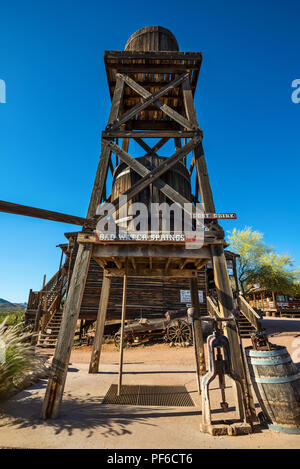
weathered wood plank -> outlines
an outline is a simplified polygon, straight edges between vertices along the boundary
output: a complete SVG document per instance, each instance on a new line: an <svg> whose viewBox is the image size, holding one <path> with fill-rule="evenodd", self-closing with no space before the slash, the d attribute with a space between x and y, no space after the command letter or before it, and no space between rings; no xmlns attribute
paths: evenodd
<svg viewBox="0 0 300 469"><path fill-rule="evenodd" d="M97 207L100 202L104 189L106 185L106 178L107 172L110 156L110 150L105 144L102 147L93 188L87 214L87 218L93 217L95 215ZM118 116L124 90L124 81L118 77L112 103L108 121L109 123L115 120Z"/></svg>
<svg viewBox="0 0 300 469"><path fill-rule="evenodd" d="M126 314L127 289L127 260L126 263L125 273L123 277L123 286L122 305L121 326L120 348L119 368L118 387L118 395L122 394L121 393L122 380L123 366L124 341L124 329Z"/></svg>
<svg viewBox="0 0 300 469"><path fill-rule="evenodd" d="M135 270L131 268L128 268L128 277L142 277L146 278L155 277L163 277L186 278L196 278L197 274L197 270L187 269L180 270L178 269L168 269L166 272L164 268L154 268L150 269L148 264L148 267L142 267L137 265ZM107 268L106 271L108 277L121 277L125 274L126 270L125 268L121 269ZM96 263L98 258L94 257Z"/></svg>
<svg viewBox="0 0 300 469"><path fill-rule="evenodd" d="M128 201L137 195L151 184L155 183L164 173L173 167L173 166L198 145L202 138L200 135L195 137L183 147L179 149L170 157L161 164L148 173L139 181L121 195L126 195ZM125 162L132 165L133 169L138 168L142 169L139 165L144 166L127 153L123 151L120 147L112 142L102 139L102 143L106 145L109 149L115 153ZM112 202L116 210L120 209L125 203L124 199L121 205L119 198ZM169 195L174 197L174 193L171 187L167 188ZM161 189L166 186L165 183L159 183L162 187ZM179 193L177 197L180 197Z"/></svg>
<svg viewBox="0 0 300 469"><path fill-rule="evenodd" d="M62 213L23 205L13 203L4 201L0 201L0 211L6 213L16 214L30 217L43 219L65 223L82 226L87 223L87 220L84 218Z"/></svg>
<svg viewBox="0 0 300 469"><path fill-rule="evenodd" d="M165 104L159 101L155 101L153 104L162 111L178 123L183 127L189 130L194 130L195 126L188 121L187 119L182 116L176 111ZM147 100L151 98L152 94L128 76L124 75L123 78L127 85L129 86L142 96L143 98Z"/></svg>
<svg viewBox="0 0 300 469"><path fill-rule="evenodd" d="M182 74L181 76L175 79L166 85L156 92L152 94L149 92L148 96L145 101L136 105L132 108L126 112L119 118L108 124L106 128L107 131L113 131L119 129L121 125L125 124L127 122L142 111L142 110L146 109L149 105L153 103L165 94L172 88L176 87L188 78L189 74ZM128 84L128 78L121 74L117 75ZM130 79L131 81L135 83L134 80Z"/></svg>
<svg viewBox="0 0 300 469"><path fill-rule="evenodd" d="M106 317L109 298L111 282L111 278L105 276L105 271L104 274L102 284L101 293L97 318L96 328L94 341L92 351L90 364L89 369L89 373L98 373L101 351L104 329Z"/></svg>
<svg viewBox="0 0 300 469"><path fill-rule="evenodd" d="M74 335L79 314L87 274L93 248L89 245L80 245L77 254L68 295L65 303L61 325L54 357L52 363L45 396L42 408L41 417L45 419L57 417L63 393L71 351L74 339Z"/></svg>
<svg viewBox="0 0 300 469"><path fill-rule="evenodd" d="M128 130L106 131L102 131L102 137L105 138L149 138L167 138L184 137L191 138L195 136L198 132L197 130L188 131L182 130L175 130L169 129L171 130L151 130L147 131L139 130ZM135 125L144 125L144 121L135 121Z"/></svg>
<svg viewBox="0 0 300 469"><path fill-rule="evenodd" d="M206 372L206 368L204 348L204 343L203 336L202 325L200 320L195 320L194 325L195 339L195 343L194 345L196 354L196 358L197 372L198 376L204 376ZM196 278L192 278L190 281L190 287L192 304L194 309L194 318L200 318L201 316L200 306L198 292L198 284Z"/></svg>
<svg viewBox="0 0 300 469"><path fill-rule="evenodd" d="M198 259L210 259L211 256L209 247L203 247L200 249L186 249L185 246L178 246L170 244L157 246L152 242L152 244L144 245L142 246L138 244L126 245L114 244L104 245L94 244L93 251L93 256L94 258L121 257L153 257L161 257Z"/></svg>

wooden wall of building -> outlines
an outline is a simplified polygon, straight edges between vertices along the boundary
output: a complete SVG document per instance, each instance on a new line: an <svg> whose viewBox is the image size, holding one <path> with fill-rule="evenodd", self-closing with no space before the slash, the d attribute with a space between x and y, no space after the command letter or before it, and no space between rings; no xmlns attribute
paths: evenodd
<svg viewBox="0 0 300 469"><path fill-rule="evenodd" d="M126 315L127 319L132 319L142 316L148 316L157 314L162 315L168 310L174 310L184 308L187 304L180 302L180 290L189 290L189 279L170 279L140 278L128 278L127 297L127 311ZM103 272L101 267L92 259L90 265L83 297L80 313L80 319L96 320L101 290ZM108 321L120 319L121 315L122 292L123 278L112 278L110 297L107 316ZM203 291L203 303L200 303L202 313L206 315L206 281L205 268L198 273L198 286L199 290Z"/></svg>

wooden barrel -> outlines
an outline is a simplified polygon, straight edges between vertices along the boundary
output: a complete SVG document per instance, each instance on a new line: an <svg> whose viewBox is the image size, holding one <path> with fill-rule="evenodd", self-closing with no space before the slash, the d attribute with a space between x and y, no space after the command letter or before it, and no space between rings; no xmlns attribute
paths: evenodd
<svg viewBox="0 0 300 469"><path fill-rule="evenodd" d="M294 434L300 434L300 374L299 370L293 362L285 346L276 346L272 351L256 351L249 347L245 348L252 383L261 407L265 419L270 429L275 431Z"/></svg>
<svg viewBox="0 0 300 469"><path fill-rule="evenodd" d="M190 201L192 201L190 176L188 171L184 164L179 162L168 171L160 178L176 190L183 196ZM116 199L123 193L133 185L139 181L141 177L124 163L120 163L115 170L113 176L113 182L111 199L112 201ZM160 203L168 201L165 195L154 186L152 187L148 187L132 200L134 202L141 202L149 206L151 202L158 202ZM151 170L169 158L163 157L154 157L147 155L135 159Z"/></svg>
<svg viewBox="0 0 300 469"><path fill-rule="evenodd" d="M126 44L125 50L130 51L179 51L178 43L174 35L167 29L163 27L159 26L149 26L141 29L132 34Z"/></svg>
<svg viewBox="0 0 300 469"><path fill-rule="evenodd" d="M187 169L183 163L179 162L168 171L162 175L161 179L177 191L188 200L192 202L191 183L189 173ZM115 170L113 176L113 181L111 197L111 201L113 201L130 188L142 178L124 163L120 163ZM135 202L139 202L144 203L147 207L150 214L151 203L158 203L160 204L166 202L170 204L172 203L154 184L149 186L130 201L127 203L130 205ZM147 155L142 157L135 158L150 170L158 166L168 158ZM164 223L160 228L164 230Z"/></svg>

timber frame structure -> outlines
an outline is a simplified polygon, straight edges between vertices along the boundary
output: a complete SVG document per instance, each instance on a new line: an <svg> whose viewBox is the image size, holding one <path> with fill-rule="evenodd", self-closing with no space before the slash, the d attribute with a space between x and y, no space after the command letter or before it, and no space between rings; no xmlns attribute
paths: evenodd
<svg viewBox="0 0 300 469"><path fill-rule="evenodd" d="M192 161L188 169L190 176L196 172L196 181L192 203L197 203L199 195L207 213L215 213L215 208L202 143L203 134L198 124L194 103L194 95L202 59L201 53L164 51L149 52L125 50L105 52L105 64L112 103L106 128L102 134L102 147L87 215L82 232L78 236L77 241L79 245L63 313L62 323L54 356L42 410L42 418L53 418L58 415L63 393L74 335L90 261L92 257L103 269L104 273L94 342L89 372L98 372L103 332L112 276L124 277L122 309L122 318L125 319L127 277L189 277L193 307L199 311L196 281L197 271L212 259L220 313L223 318L230 317L234 308L234 302L224 254L224 232L216 221L207 222L203 247L199 249L186 249L184 242L165 242L99 241L94 231L97 222L96 209L100 203L110 199L107 195L108 171L114 172L120 160L139 175L139 180L123 194L130 201L148 187L154 188L183 209L183 204L191 202L163 180L163 176L179 161L187 166L187 155L192 152ZM175 152L161 164L148 168L129 154L129 145L133 139L148 155L157 156L157 151L170 139L174 141ZM245 378L242 366L237 329L228 322L225 328L230 345L233 369L243 382ZM198 374L204 375L206 370L200 321L197 321L197 349L200 355ZM115 210L120 210L123 202L118 198L112 201ZM143 139L158 139L158 143L150 147ZM121 348L120 371L122 367L123 357ZM120 372L119 391L121 385Z"/></svg>

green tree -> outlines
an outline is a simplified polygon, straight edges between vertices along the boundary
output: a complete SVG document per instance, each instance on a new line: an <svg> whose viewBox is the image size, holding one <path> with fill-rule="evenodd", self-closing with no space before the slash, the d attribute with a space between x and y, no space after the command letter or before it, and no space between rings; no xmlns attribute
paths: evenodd
<svg viewBox="0 0 300 469"><path fill-rule="evenodd" d="M231 250L239 255L237 266L238 279L243 295L246 295L252 291L255 284L259 284L260 286L272 291L292 296L294 296L300 293L300 272L297 270L293 270L293 260L289 255L283 254L283 255L275 253L274 248L263 242L263 234L257 231L252 231L251 227L246 227L242 230L233 229L228 236L228 240L231 246Z"/></svg>

